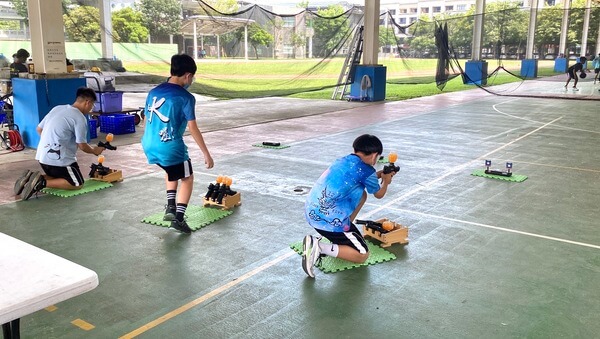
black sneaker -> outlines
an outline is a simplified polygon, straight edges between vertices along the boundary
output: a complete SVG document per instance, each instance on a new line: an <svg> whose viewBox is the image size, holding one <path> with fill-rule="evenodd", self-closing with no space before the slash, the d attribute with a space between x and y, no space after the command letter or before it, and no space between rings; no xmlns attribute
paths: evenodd
<svg viewBox="0 0 600 339"><path fill-rule="evenodd" d="M171 221L171 223L170 228L174 229L182 233L186 234L190 234L193 232L192 231L187 224L185 220L183 221L179 221L175 219Z"/></svg>
<svg viewBox="0 0 600 339"><path fill-rule="evenodd" d="M171 221L175 219L176 215L176 206L165 205L165 210L166 208L165 213L163 219L163 221Z"/></svg>
<svg viewBox="0 0 600 339"><path fill-rule="evenodd" d="M31 199L32 195L42 190L46 186L46 182L44 178L40 172L36 171L31 174L29 181L25 185L23 189L21 194L22 200L26 200Z"/></svg>
<svg viewBox="0 0 600 339"><path fill-rule="evenodd" d="M33 172L29 170L25 170L22 174L16 181L14 187L14 191L15 195L20 195L23 189L27 182L30 178Z"/></svg>

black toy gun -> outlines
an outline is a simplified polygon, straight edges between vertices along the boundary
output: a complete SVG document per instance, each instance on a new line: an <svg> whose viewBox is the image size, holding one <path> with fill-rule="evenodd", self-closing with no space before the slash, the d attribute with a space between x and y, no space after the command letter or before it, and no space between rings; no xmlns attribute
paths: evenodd
<svg viewBox="0 0 600 339"><path fill-rule="evenodd" d="M397 158L397 154L395 153L390 153L388 156L388 158L389 164L385 165L383 169L383 174L388 174L394 172L398 172L400 171L400 167L395 165L394 163L396 162Z"/></svg>
<svg viewBox="0 0 600 339"><path fill-rule="evenodd" d="M377 222L369 220L358 220L358 219L354 221L356 222L354 223L359 224L365 225L368 228L378 231L382 233L386 233L389 231L386 231L383 227L382 223Z"/></svg>
<svg viewBox="0 0 600 339"><path fill-rule="evenodd" d="M101 147L103 147L110 150L115 150L118 148L115 146L113 146L109 143L114 140L113 139L114 137L112 133L108 133L106 136L106 142L101 142L103 141L98 142L98 146Z"/></svg>
<svg viewBox="0 0 600 339"><path fill-rule="evenodd" d="M96 173L97 174L101 176L102 176L106 175L110 173L110 168L108 167L103 166L104 156L99 154L98 159L98 164L93 164L90 166L91 170L89 174L89 177L94 177Z"/></svg>

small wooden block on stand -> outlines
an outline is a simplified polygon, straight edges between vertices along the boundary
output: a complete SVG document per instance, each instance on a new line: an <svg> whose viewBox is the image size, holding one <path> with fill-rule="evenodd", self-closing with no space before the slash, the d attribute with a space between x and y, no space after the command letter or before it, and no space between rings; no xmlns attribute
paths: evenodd
<svg viewBox="0 0 600 339"><path fill-rule="evenodd" d="M363 224L363 232L364 236L368 236L377 240L381 241L381 247L388 247L396 243L402 244L406 244L409 242L408 235L408 228L398 223L393 222L394 229L388 232L384 233L378 231L367 227ZM375 222L382 223L389 220L387 219L380 219Z"/></svg>
<svg viewBox="0 0 600 339"><path fill-rule="evenodd" d="M215 206L220 207L223 209L228 210L236 206L240 206L241 204L241 196L239 192L236 192L236 194L230 196L228 195L224 196L221 204L218 203L209 199L204 198L203 202L204 207L209 206Z"/></svg>
<svg viewBox="0 0 600 339"><path fill-rule="evenodd" d="M93 179L101 181L109 182L110 183L119 181L119 182L123 180L122 171L120 170L116 170L110 169L110 173L109 173L105 175L100 175L96 172L97 173L94 173Z"/></svg>

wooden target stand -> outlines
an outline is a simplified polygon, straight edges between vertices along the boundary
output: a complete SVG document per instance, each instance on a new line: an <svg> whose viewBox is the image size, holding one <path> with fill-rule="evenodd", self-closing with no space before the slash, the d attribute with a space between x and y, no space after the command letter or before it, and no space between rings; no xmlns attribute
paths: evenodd
<svg viewBox="0 0 600 339"><path fill-rule="evenodd" d="M391 221L394 227L393 230L384 233L367 227L363 224L363 235L373 238L381 242L381 247L388 247L392 245L397 243L402 244L408 244L409 241L408 236L408 228L398 223L397 223ZM386 219L380 219L375 222L382 223L390 220Z"/></svg>

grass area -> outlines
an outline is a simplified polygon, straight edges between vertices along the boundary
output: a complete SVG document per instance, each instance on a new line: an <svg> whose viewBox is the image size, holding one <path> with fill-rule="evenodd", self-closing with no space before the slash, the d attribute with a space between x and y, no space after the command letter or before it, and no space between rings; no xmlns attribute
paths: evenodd
<svg viewBox="0 0 600 339"><path fill-rule="evenodd" d="M329 60L299 59L275 60L211 59L198 60L198 70L196 74L196 83L189 89L193 92L222 99L263 97L268 96L287 96L311 99L330 99L344 62L343 57ZM386 101L395 101L450 92L472 89L473 85L464 85L460 76L449 80L442 92L437 87L435 81L435 71L438 59L408 59L384 58L379 61L387 67ZM156 75L159 80L169 75L169 64L164 62L131 63L124 65L128 70L141 73ZM493 72L499 65L515 74L520 74L521 60L504 60L500 63L495 61L488 61L488 72ZM488 87L522 80L501 69L488 79ZM557 75L553 70L554 64L552 60L538 60L538 76ZM464 67L465 59L459 62Z"/></svg>

